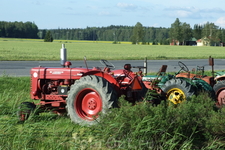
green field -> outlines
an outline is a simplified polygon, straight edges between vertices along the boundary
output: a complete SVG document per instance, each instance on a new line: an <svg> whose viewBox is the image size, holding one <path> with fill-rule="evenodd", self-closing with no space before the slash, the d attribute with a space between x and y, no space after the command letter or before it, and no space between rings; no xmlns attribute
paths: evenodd
<svg viewBox="0 0 225 150"><path fill-rule="evenodd" d="M97 60L101 59L114 60L139 60L144 59L146 56L148 60L153 59L153 60L158 59L208 59L209 55L217 59L221 58L221 59L225 58L225 47L208 47L186 46L180 46L158 45L133 45L128 42L121 42L121 44L113 44L109 41L64 41L56 40L51 43L47 42L43 42L43 40L33 39L16 39L0 38L0 61L7 60L59 60L60 56L60 50L63 44L65 44L67 51L68 60L82 60L85 55L89 60Z"/></svg>

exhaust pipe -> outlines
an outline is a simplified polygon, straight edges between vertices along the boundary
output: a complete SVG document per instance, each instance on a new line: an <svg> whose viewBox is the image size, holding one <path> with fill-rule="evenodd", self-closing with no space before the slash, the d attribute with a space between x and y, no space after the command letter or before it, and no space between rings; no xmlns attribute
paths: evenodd
<svg viewBox="0 0 225 150"><path fill-rule="evenodd" d="M62 47L60 51L60 58L61 64L64 68L65 67L65 63L67 60L67 55L66 51L65 44L62 44Z"/></svg>

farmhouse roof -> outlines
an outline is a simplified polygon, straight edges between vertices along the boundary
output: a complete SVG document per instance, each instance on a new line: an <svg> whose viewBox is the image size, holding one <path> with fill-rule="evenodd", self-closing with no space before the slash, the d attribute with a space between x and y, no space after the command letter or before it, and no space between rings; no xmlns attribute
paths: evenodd
<svg viewBox="0 0 225 150"><path fill-rule="evenodd" d="M200 43L202 42L202 39L199 39L195 42Z"/></svg>

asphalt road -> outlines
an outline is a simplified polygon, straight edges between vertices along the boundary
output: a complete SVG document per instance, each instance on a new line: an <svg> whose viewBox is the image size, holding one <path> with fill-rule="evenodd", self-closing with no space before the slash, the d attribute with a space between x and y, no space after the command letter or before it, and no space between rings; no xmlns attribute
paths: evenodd
<svg viewBox="0 0 225 150"><path fill-rule="evenodd" d="M61 61L0 61L0 76L8 75L9 76L30 76L30 70L31 68L40 66L47 67L61 67L60 62ZM178 71L180 68L178 64L178 61L180 61L184 63L189 69L190 71L192 68L196 68L196 66L204 66L205 70L211 70L212 67L208 65L208 59L198 59L190 60L182 59L180 60L147 60L147 72L157 72L162 65L167 65L167 72L169 72ZM128 64L127 63L131 64L131 66L144 66L144 60L112 60L108 61L115 65L116 70L117 69L123 69L124 64ZM214 62L214 70L225 70L225 59L215 59ZM87 60L87 63L88 67L105 67L98 61L91 61ZM71 61L72 65L71 67L86 67L84 61ZM136 68L132 68L133 71L137 71Z"/></svg>

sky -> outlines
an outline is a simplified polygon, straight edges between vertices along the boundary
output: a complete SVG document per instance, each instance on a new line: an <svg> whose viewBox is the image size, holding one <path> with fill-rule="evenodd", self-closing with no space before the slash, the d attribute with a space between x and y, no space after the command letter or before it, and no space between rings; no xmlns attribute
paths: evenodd
<svg viewBox="0 0 225 150"><path fill-rule="evenodd" d="M1 0L0 15L0 21L12 22L17 21L27 22L28 21L33 22L37 25L39 29L77 28L98 27L106 27L111 25L134 26L139 22L146 27L163 27L167 28L171 27L171 24L175 22L177 17L180 21L180 22L190 24L192 28L196 24L204 24L208 22L213 23L221 28L225 28L225 13L224 0Z"/></svg>

